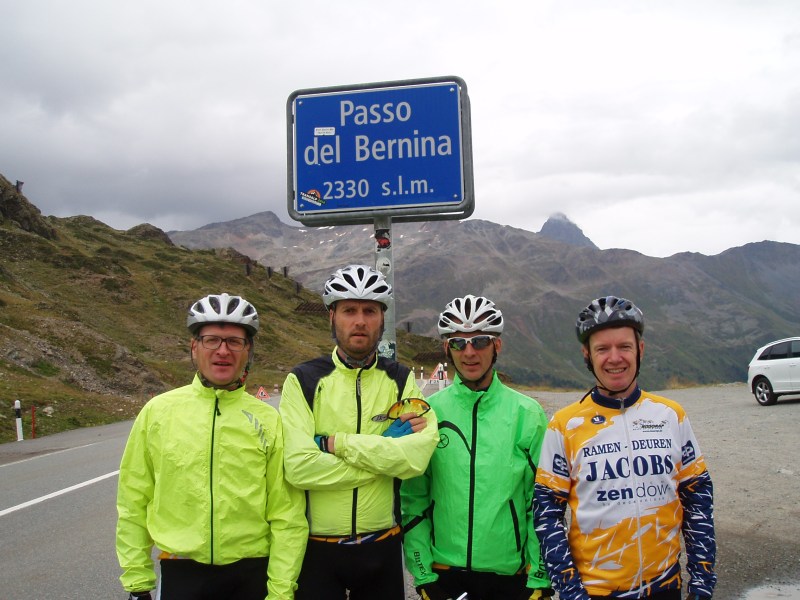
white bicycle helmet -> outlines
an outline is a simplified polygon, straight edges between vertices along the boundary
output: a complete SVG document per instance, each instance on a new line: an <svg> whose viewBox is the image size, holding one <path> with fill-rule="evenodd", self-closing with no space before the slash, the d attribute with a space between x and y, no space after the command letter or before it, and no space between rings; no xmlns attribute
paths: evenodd
<svg viewBox="0 0 800 600"><path fill-rule="evenodd" d="M438 322L438 331L441 336L446 336L447 334L460 332L467 333L476 331L502 333L504 324L502 313L491 300L481 296L466 295L462 298L458 297L450 301L440 315Z"/></svg>
<svg viewBox="0 0 800 600"><path fill-rule="evenodd" d="M580 312L576 324L576 333L580 343L585 343L592 333L605 328L630 326L643 335L644 327L644 319L642 311L634 304L627 299L614 296L609 296L596 299Z"/></svg>
<svg viewBox="0 0 800 600"><path fill-rule="evenodd" d="M373 300L379 302L386 309L392 293L392 287L386 280L383 274L366 265L349 265L334 272L325 283L322 297L326 308L330 309L336 301L345 299L362 300Z"/></svg>
<svg viewBox="0 0 800 600"><path fill-rule="evenodd" d="M255 307L241 296L233 296L226 293L217 295L209 295L195 302L189 309L187 319L187 326L191 333L195 334L199 328L208 323L230 323L244 327L251 336L255 336L259 328L259 318Z"/></svg>

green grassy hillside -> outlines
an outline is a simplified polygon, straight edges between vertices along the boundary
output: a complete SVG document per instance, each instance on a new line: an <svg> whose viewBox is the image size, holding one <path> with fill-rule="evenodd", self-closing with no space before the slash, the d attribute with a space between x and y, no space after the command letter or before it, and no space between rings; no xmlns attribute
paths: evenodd
<svg viewBox="0 0 800 600"><path fill-rule="evenodd" d="M189 250L174 246L160 230L144 225L123 233L89 217L37 218L50 237L23 228L19 221L5 216L0 225L0 384L0 443L16 439L13 403L17 398L23 403L26 439L30 437L31 407L36 406L36 437L72 428L102 424L133 417L148 398L167 389L187 383L193 375L185 317L189 303L209 293L227 292L244 296L258 308L262 327L256 341L256 358L247 384L252 392L262 385L270 392L281 384L295 363L331 351L327 314L295 311L300 304L320 302L319 293L254 263L246 268L246 258L232 250ZM416 354L437 349L436 340L398 332L398 359L411 365Z"/></svg>

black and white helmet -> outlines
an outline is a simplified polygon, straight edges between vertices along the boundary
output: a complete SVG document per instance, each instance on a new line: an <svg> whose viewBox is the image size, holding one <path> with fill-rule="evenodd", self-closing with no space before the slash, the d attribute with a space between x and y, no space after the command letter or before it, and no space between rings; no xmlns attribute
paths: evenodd
<svg viewBox="0 0 800 600"><path fill-rule="evenodd" d="M325 283L322 297L326 308L330 309L336 301L345 299L360 300L374 300L383 305L384 309L388 308L388 303L392 293L392 287L386 280L384 275L371 267L364 265L349 265L334 272Z"/></svg>
<svg viewBox="0 0 800 600"><path fill-rule="evenodd" d="M195 302L189 309L187 319L187 326L191 333L195 334L203 325L211 323L229 323L239 325L245 328L250 336L255 336L259 328L259 318L255 307L243 298L239 296L233 296L226 293L216 295L209 295Z"/></svg>
<svg viewBox="0 0 800 600"><path fill-rule="evenodd" d="M632 327L642 335L644 330L644 319L642 311L627 299L614 296L608 296L593 300L589 305L580 312L576 324L577 337L581 343L585 343L591 334L602 329L614 327Z"/></svg>
<svg viewBox="0 0 800 600"><path fill-rule="evenodd" d="M439 317L438 324L438 331L441 336L446 336L447 334L460 332L467 333L476 331L502 333L504 324L502 313L491 300L481 296L466 295L462 298L458 297L449 302Z"/></svg>

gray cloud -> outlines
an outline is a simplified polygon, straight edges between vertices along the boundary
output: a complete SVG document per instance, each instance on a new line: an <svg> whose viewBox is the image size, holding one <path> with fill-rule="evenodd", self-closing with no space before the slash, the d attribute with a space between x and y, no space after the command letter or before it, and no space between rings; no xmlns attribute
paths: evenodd
<svg viewBox="0 0 800 600"><path fill-rule="evenodd" d="M47 215L89 214L120 230L145 221L166 229L190 229L271 209L287 222L285 102L291 91L304 88L457 74L467 82L472 108L477 217L536 231L550 214L563 211L600 247L624 247L659 256L682 251L714 252L764 238L800 244L800 181L797 176L800 85L800 6L792 0L758 2L719 0L662 4L520 1L493 6L472 1L410 2L389 11L365 0L343 4L306 0L276 5L255 0L107 3L97 0L4 2L4 35L0 37L0 77L5 83L0 98L0 173L26 182L24 193Z"/></svg>

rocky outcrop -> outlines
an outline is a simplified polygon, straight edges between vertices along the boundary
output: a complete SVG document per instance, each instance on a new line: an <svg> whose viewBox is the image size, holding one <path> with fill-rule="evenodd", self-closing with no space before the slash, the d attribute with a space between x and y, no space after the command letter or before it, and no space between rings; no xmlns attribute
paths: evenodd
<svg viewBox="0 0 800 600"><path fill-rule="evenodd" d="M160 241L170 246L174 246L174 244L167 234L159 228L148 223L144 223L129 229L125 232L129 235L135 236L144 239L148 239Z"/></svg>
<svg viewBox="0 0 800 600"><path fill-rule="evenodd" d="M39 235L47 239L54 240L57 236L56 230L44 218L38 208L29 202L21 192L21 181L16 185L12 184L0 174L0 221L7 221L25 231Z"/></svg>

